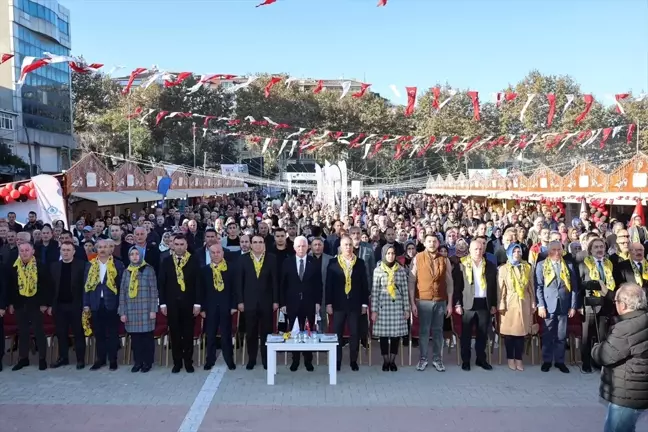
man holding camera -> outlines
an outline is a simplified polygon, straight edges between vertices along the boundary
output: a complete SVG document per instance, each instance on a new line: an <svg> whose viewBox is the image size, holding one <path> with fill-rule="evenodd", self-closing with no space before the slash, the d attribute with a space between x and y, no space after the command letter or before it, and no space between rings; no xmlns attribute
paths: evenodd
<svg viewBox="0 0 648 432"><path fill-rule="evenodd" d="M594 346L591 354L592 360L603 367L601 376L600 397L609 402L604 432L633 432L640 416L648 407L648 359L645 354L648 343L648 322L646 293L639 285L632 283L625 283L616 290L615 307L619 317L618 322L612 326L606 340Z"/></svg>

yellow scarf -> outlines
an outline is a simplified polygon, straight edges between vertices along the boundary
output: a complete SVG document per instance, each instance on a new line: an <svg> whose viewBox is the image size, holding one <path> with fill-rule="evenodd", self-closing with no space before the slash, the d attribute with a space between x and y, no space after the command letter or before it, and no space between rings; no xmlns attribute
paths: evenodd
<svg viewBox="0 0 648 432"><path fill-rule="evenodd" d="M33 256L25 266L19 256L19 258L15 261L14 266L17 271L19 294L24 297L33 297L37 292L38 272L35 258Z"/></svg>
<svg viewBox="0 0 648 432"><path fill-rule="evenodd" d="M182 292L184 292L186 289L183 270L184 267L187 263L191 255L189 252L185 252L184 256L181 258L178 264L177 256L173 255L173 260L176 272L177 282Z"/></svg>
<svg viewBox="0 0 648 432"><path fill-rule="evenodd" d="M395 275L397 271L400 267L398 263L395 263L390 267L383 262L381 262L381 266L382 270L386 273L388 277L387 284L387 290L393 301L396 297L396 292Z"/></svg>
<svg viewBox="0 0 648 432"><path fill-rule="evenodd" d="M520 299L525 299L525 291L531 275L531 265L523 261L517 266L515 266L510 263L507 263L508 268L509 272L509 276L513 282L513 286L517 294ZM519 278L515 269L516 267L519 269L520 276Z"/></svg>
<svg viewBox="0 0 648 432"><path fill-rule="evenodd" d="M639 234L639 230L643 230L644 234L644 238L648 238L648 233L646 232L646 228L642 226L635 226L633 232L632 239L632 243L639 243L641 242Z"/></svg>
<svg viewBox="0 0 648 432"><path fill-rule="evenodd" d="M629 260L630 256L629 252L617 252L617 256L620 258L619 262L623 262L624 261Z"/></svg>
<svg viewBox="0 0 648 432"><path fill-rule="evenodd" d="M631 262L631 267L632 267L636 283L640 286L643 286L643 282L648 279L648 261L644 258L641 263L642 267L642 273L639 272L636 266L634 261Z"/></svg>
<svg viewBox="0 0 648 432"><path fill-rule="evenodd" d="M224 283L221 272L228 270L227 266L226 261L222 260L218 265L212 262L211 265L215 289L219 292L224 291Z"/></svg>
<svg viewBox="0 0 648 432"><path fill-rule="evenodd" d="M464 265L465 269L466 278L471 286L473 283L473 263L469 254L468 256L461 258L461 263ZM482 258L480 283L482 288L485 290L487 286L485 274L486 270L486 263L484 258Z"/></svg>
<svg viewBox="0 0 648 432"><path fill-rule="evenodd" d="M257 278L259 278L263 266L265 255L266 254L262 254L260 259L258 261L252 253L250 253L251 258L253 262L254 267Z"/></svg>
<svg viewBox="0 0 648 432"><path fill-rule="evenodd" d="M545 287L547 287L556 277L555 271L554 271L552 263L550 259L545 259L543 266L543 274ZM564 260L561 259L560 263L561 267L560 274L560 278L563 282L568 292L571 292L572 288L567 266Z"/></svg>
<svg viewBox="0 0 648 432"><path fill-rule="evenodd" d="M613 266L611 262L607 259L603 259L604 281L600 274L597 263L594 257L590 256L587 256L584 261L585 264L589 271L590 280L597 281L603 281L606 287L610 290L615 290L615 282L613 276ZM600 291L594 291L593 295L596 297L600 297L601 295ZM633 262L632 264L635 269L637 269Z"/></svg>
<svg viewBox="0 0 648 432"><path fill-rule="evenodd" d="M90 321L91 317L91 312L89 311L87 311L82 312L82 325L85 337L91 337L93 333Z"/></svg>
<svg viewBox="0 0 648 432"><path fill-rule="evenodd" d="M100 278L100 262L98 257L91 260L91 266L88 273L88 277L85 286L85 291L90 292L94 291L98 285L102 282ZM117 271L112 256L110 256L106 264L107 266L106 285L116 296L117 292L117 288L115 282L117 275Z"/></svg>
<svg viewBox="0 0 648 432"><path fill-rule="evenodd" d="M130 299L136 298L138 294L139 282L138 274L140 269L147 264L144 262L138 265L129 264L128 271L130 271L130 278L128 292Z"/></svg>
<svg viewBox="0 0 648 432"><path fill-rule="evenodd" d="M347 267L347 263L345 259L340 255L337 256L338 262L344 273L345 279L345 294L349 295L352 288L351 281L353 267L356 262L356 257L354 254L351 261L350 267Z"/></svg>

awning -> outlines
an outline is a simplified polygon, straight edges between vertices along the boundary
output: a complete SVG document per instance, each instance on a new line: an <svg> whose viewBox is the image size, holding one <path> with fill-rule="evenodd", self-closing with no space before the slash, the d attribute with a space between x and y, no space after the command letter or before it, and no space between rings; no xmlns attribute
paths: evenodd
<svg viewBox="0 0 648 432"><path fill-rule="evenodd" d="M197 197L204 197L214 196L231 193L245 192L249 190L248 188L238 187L236 188L228 188L206 189L170 189L167 193L167 198L172 199L183 199L186 197L192 198Z"/></svg>
<svg viewBox="0 0 648 432"><path fill-rule="evenodd" d="M138 190L134 191L122 191L121 193L135 197L133 202L152 202L159 201L163 199L162 195L155 192L148 191L144 190Z"/></svg>
<svg viewBox="0 0 648 432"><path fill-rule="evenodd" d="M135 197L121 192L74 192L70 195L83 199L96 202L99 207L132 203L136 202Z"/></svg>

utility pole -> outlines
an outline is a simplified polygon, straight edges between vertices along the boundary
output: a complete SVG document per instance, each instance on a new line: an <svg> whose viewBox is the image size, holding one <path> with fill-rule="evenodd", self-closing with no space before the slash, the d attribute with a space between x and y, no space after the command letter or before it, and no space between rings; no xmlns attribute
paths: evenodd
<svg viewBox="0 0 648 432"><path fill-rule="evenodd" d="M196 166L196 124L197 123L193 122L193 129L192 127L193 135L193 155L194 157L193 162L193 166L195 170Z"/></svg>
<svg viewBox="0 0 648 432"><path fill-rule="evenodd" d="M131 103L130 90L129 93L127 97L128 101L128 106L127 104L128 110L128 154L130 160L132 158L132 154L131 133Z"/></svg>

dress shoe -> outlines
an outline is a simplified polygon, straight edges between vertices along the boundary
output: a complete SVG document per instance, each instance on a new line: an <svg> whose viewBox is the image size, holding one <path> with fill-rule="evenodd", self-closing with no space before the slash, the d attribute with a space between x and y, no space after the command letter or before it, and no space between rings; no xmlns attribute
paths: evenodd
<svg viewBox="0 0 648 432"><path fill-rule="evenodd" d="M106 365L106 363L104 362L95 362L90 368L91 371L95 371L98 370Z"/></svg>
<svg viewBox="0 0 648 432"><path fill-rule="evenodd" d="M297 362L293 362L290 367L290 371L294 372L298 370L299 366L299 363Z"/></svg>
<svg viewBox="0 0 648 432"><path fill-rule="evenodd" d="M148 364L143 364L141 370L142 373L146 373L150 371L152 369L152 365Z"/></svg>
<svg viewBox="0 0 648 432"><path fill-rule="evenodd" d="M42 371L46 370L48 366L47 367L47 363L45 359L41 359L40 361L39 359L39 370Z"/></svg>
<svg viewBox="0 0 648 432"><path fill-rule="evenodd" d="M246 366L246 370L253 370L256 364L256 363L251 361L249 362L248 362Z"/></svg>
<svg viewBox="0 0 648 432"><path fill-rule="evenodd" d="M140 364L136 364L132 367L131 371L132 373L136 373L141 371L142 367L142 365Z"/></svg>
<svg viewBox="0 0 648 432"><path fill-rule="evenodd" d="M389 371L389 368L390 366L388 362L384 362L382 366L382 371L386 371L385 372Z"/></svg>
<svg viewBox="0 0 648 432"><path fill-rule="evenodd" d="M582 373L587 374L591 374L592 372L592 368L591 366L587 366L583 365L581 369Z"/></svg>
<svg viewBox="0 0 648 432"><path fill-rule="evenodd" d="M570 373L570 371L567 366L563 363L555 363L555 367L563 373Z"/></svg>
<svg viewBox="0 0 648 432"><path fill-rule="evenodd" d="M109 365L109 370L112 371L116 371L118 369L118 365L116 361L111 361Z"/></svg>
<svg viewBox="0 0 648 432"><path fill-rule="evenodd" d="M476 361L476 366L478 366L485 370L491 370L493 369L491 365L485 360L481 360L483 361Z"/></svg>
<svg viewBox="0 0 648 432"><path fill-rule="evenodd" d="M0 373L3 369L2 360L0 357Z"/></svg>
<svg viewBox="0 0 648 432"><path fill-rule="evenodd" d="M470 371L471 369L470 363L468 362L463 362L461 368L465 371Z"/></svg>
<svg viewBox="0 0 648 432"><path fill-rule="evenodd" d="M228 363L227 366L229 370L236 370L236 367L235 363L231 362L232 363Z"/></svg>
<svg viewBox="0 0 648 432"><path fill-rule="evenodd" d="M194 373L195 370L193 365L189 364L185 365L185 367L186 373Z"/></svg>
<svg viewBox="0 0 648 432"><path fill-rule="evenodd" d="M398 368L394 362L393 362L389 364L389 370L394 372L398 370Z"/></svg>
<svg viewBox="0 0 648 432"><path fill-rule="evenodd" d="M307 363L306 362L305 367L308 372L312 372L314 371L314 367L312 363Z"/></svg>
<svg viewBox="0 0 648 432"><path fill-rule="evenodd" d="M338 362L336 366L336 370L339 372L341 369L341 363Z"/></svg>
<svg viewBox="0 0 648 432"><path fill-rule="evenodd" d="M358 362L351 362L350 365L352 371L359 371L359 367L357 363Z"/></svg>
<svg viewBox="0 0 648 432"><path fill-rule="evenodd" d="M51 364L50 368L54 369L58 368L62 366L66 366L69 365L69 361L70 360L66 359L59 358L55 363Z"/></svg>
<svg viewBox="0 0 648 432"><path fill-rule="evenodd" d="M182 367L178 365L174 365L171 372L174 374L175 374L179 373L182 368Z"/></svg>
<svg viewBox="0 0 648 432"><path fill-rule="evenodd" d="M76 363L76 368L77 370L81 370L85 368L85 362L81 361Z"/></svg>
<svg viewBox="0 0 648 432"><path fill-rule="evenodd" d="M211 370L214 365L215 364L211 362L204 364L204 370L209 371L207 370Z"/></svg>
<svg viewBox="0 0 648 432"><path fill-rule="evenodd" d="M20 359L12 369L12 371L18 371L26 367L30 364L28 359Z"/></svg>
<svg viewBox="0 0 648 432"><path fill-rule="evenodd" d="M267 370L267 365L265 362L263 365L263 369L266 370Z"/></svg>
<svg viewBox="0 0 648 432"><path fill-rule="evenodd" d="M543 362L541 366L541 371L544 372L548 372L551 368L551 363L547 362Z"/></svg>

